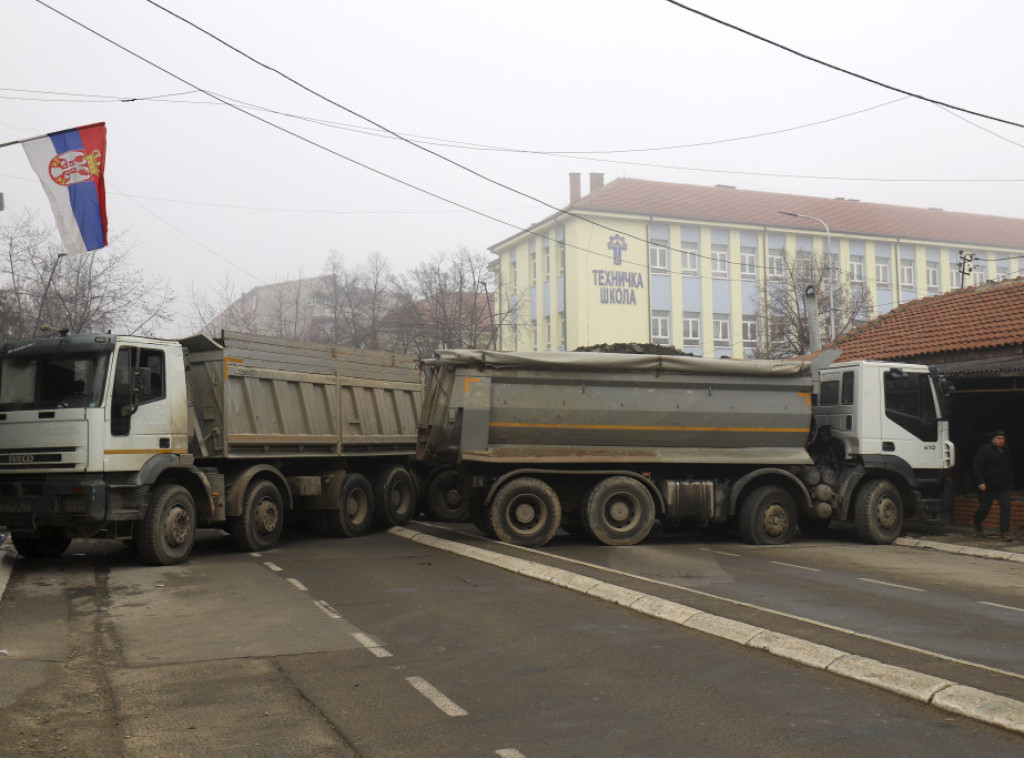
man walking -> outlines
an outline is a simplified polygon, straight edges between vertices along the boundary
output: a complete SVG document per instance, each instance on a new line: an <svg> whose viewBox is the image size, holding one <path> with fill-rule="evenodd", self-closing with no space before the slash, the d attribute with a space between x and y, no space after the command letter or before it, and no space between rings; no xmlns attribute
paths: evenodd
<svg viewBox="0 0 1024 758"><path fill-rule="evenodd" d="M999 519L1001 540L1011 541L1010 526L1010 505L1013 482L1013 471L1012 460L1006 442L1005 433L1001 430L994 430L990 435L990 441L979 449L974 460L973 472L978 492L979 505L973 517L974 530L977 536L985 536L981 525L988 514L994 501L999 502Z"/></svg>

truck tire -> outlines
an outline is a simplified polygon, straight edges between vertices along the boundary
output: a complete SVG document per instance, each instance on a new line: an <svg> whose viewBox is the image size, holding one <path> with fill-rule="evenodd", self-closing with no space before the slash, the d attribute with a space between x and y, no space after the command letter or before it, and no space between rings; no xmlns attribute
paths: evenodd
<svg viewBox="0 0 1024 758"><path fill-rule="evenodd" d="M887 480L879 479L864 484L858 491L855 501L855 521L858 533L862 541L871 544L890 544L902 533L903 517L903 506L902 499L896 486Z"/></svg>
<svg viewBox="0 0 1024 758"><path fill-rule="evenodd" d="M382 470L376 477L374 494L375 520L380 527L385 528L404 525L414 517L417 504L416 482L406 466L395 465Z"/></svg>
<svg viewBox="0 0 1024 758"><path fill-rule="evenodd" d="M267 479L257 479L248 486L242 504L242 516L232 519L231 535L235 543L240 549L248 551L261 551L273 548L278 542L283 531L284 519L284 501L280 491L275 483Z"/></svg>
<svg viewBox="0 0 1024 758"><path fill-rule="evenodd" d="M509 480L497 490L487 508L490 525L498 539L509 544L530 547L538 547L548 543L556 533L561 521L561 509L559 500L554 490L544 482L532 477L520 476Z"/></svg>
<svg viewBox="0 0 1024 758"><path fill-rule="evenodd" d="M586 531L598 541L609 546L635 545L647 537L655 521L655 506L653 497L648 489L640 482L628 476L613 476L600 481L592 488L583 501L581 519Z"/></svg>
<svg viewBox="0 0 1024 758"><path fill-rule="evenodd" d="M11 540L20 555L27 559L46 559L58 557L70 546L71 539L63 534L58 528L40 528L37 533L29 535L17 532L11 533Z"/></svg>
<svg viewBox="0 0 1024 758"><path fill-rule="evenodd" d="M468 503L462 502L460 490L458 486L459 478L457 470L453 468L438 471L428 479L427 494L425 508L429 520L448 523L464 522L470 517L470 511Z"/></svg>
<svg viewBox="0 0 1024 758"><path fill-rule="evenodd" d="M785 489L779 486L767 485L755 489L745 498L739 514L739 530L742 539L751 544L760 545L785 544L791 541L797 530L797 508L792 495Z"/></svg>
<svg viewBox="0 0 1024 758"><path fill-rule="evenodd" d="M162 484L154 489L151 502L143 519L135 525L133 537L133 548L144 563L151 565L174 565L182 563L188 559L195 542L196 532L196 509L192 495L185 487L177 484Z"/></svg>
<svg viewBox="0 0 1024 758"><path fill-rule="evenodd" d="M318 527L321 532L332 537L356 537L363 536L371 530L374 522L374 502L373 491L368 479L361 474L347 473L338 485L335 479L329 487L328 494L338 506L334 509L320 511Z"/></svg>
<svg viewBox="0 0 1024 758"><path fill-rule="evenodd" d="M497 535L491 526L488 509L481 503L474 503L470 505L470 519L480 532L491 539L497 539Z"/></svg>

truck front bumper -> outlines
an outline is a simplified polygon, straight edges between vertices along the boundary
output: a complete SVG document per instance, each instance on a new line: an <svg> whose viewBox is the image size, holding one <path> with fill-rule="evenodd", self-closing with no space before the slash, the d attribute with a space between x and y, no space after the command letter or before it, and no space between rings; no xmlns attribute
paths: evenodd
<svg viewBox="0 0 1024 758"><path fill-rule="evenodd" d="M16 480L0 479L0 524L12 530L37 528L43 526L99 526L109 520L107 512L107 486L102 476L56 475L20 477Z"/></svg>

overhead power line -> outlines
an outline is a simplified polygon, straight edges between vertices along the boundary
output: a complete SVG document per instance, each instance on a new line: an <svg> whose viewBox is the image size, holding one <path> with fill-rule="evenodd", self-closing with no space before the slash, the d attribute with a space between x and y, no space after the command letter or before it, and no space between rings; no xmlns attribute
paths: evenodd
<svg viewBox="0 0 1024 758"><path fill-rule="evenodd" d="M852 71L799 51L739 26L723 20L675 0L665 0L671 5L694 14L811 62L891 91L928 103L1000 123L1024 129L1024 124L1010 120L972 110L903 89Z"/></svg>

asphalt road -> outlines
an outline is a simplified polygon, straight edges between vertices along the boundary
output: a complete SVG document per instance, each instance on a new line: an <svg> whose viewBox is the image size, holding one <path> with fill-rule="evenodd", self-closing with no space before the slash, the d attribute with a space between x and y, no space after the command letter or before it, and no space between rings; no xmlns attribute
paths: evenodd
<svg viewBox="0 0 1024 758"><path fill-rule="evenodd" d="M179 567L141 568L127 552L108 543L77 541L66 556L53 562L17 562L0 608L0 755L496 756L736 756L1020 755L1024 737L850 680L385 532L353 540L328 540L297 533L263 556L236 553L223 536L205 534L190 563ZM471 530L411 525L414 530L571 570L713 612L902 665L932 667L927 672L1017 698L1021 678L1012 654L1022 615L1021 567L898 548L870 548L841 540L769 550L672 536L637 547L612 549L565 539L537 552L482 541Z"/></svg>

